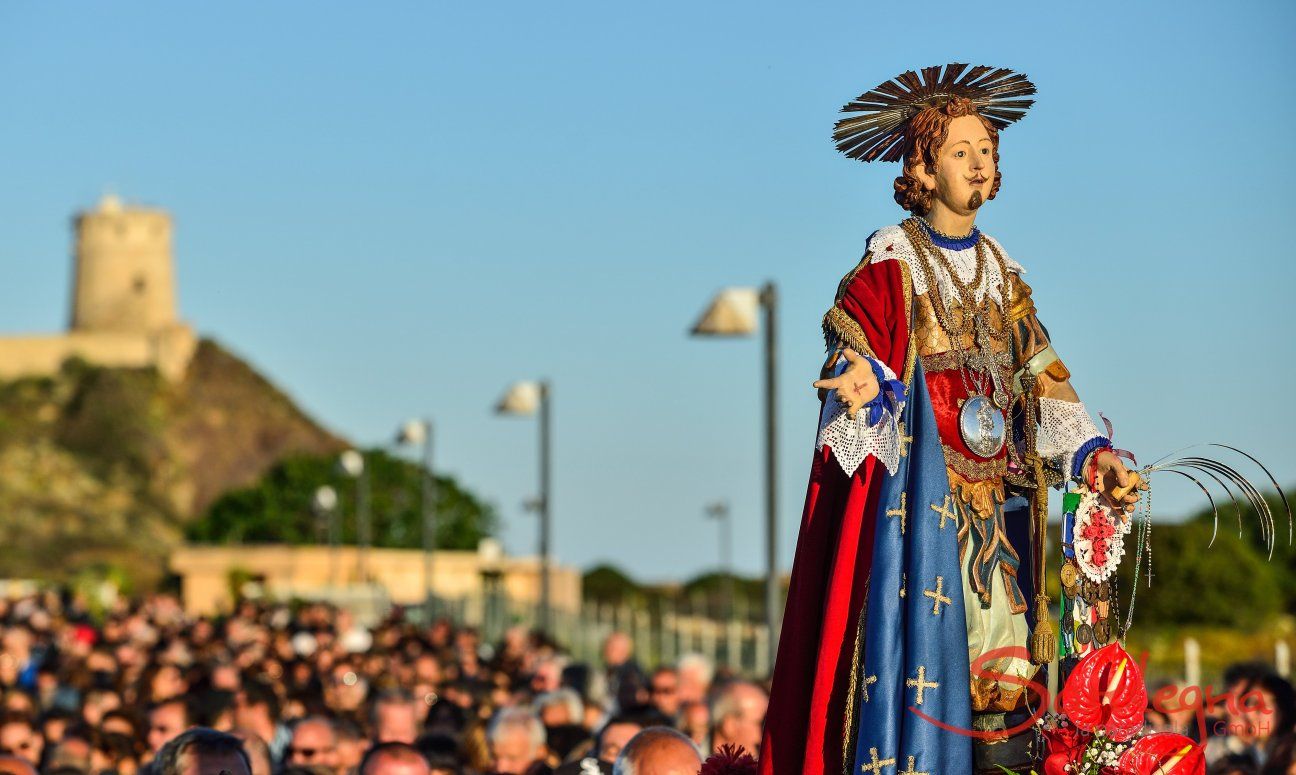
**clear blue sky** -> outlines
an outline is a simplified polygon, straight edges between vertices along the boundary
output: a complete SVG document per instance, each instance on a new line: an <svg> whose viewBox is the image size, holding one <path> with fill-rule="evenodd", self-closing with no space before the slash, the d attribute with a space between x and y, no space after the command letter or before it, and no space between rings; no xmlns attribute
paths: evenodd
<svg viewBox="0 0 1296 775"><path fill-rule="evenodd" d="M1003 191L979 220L1028 270L1042 315L1090 408L1115 419L1118 443L1150 458L1193 441L1227 440L1261 455L1285 482L1296 482L1292 299L1296 280L1291 188L1296 171L1295 5L1286 2L894 3L660 2L646 3L217 2L9 3L0 4L0 331L56 331L66 324L70 214L109 191L174 212L181 305L186 318L259 366L324 423L360 443L381 443L406 416L435 417L441 466L500 508L510 551L534 549L535 521L519 507L535 482L535 423L492 418L489 407L508 381L545 374L556 383L555 551L567 563L613 560L642 578L677 578L715 565L718 535L701 508L718 497L733 503L739 570L755 574L762 566L758 342L688 340L684 332L716 287L775 279L782 289L782 557L790 564L818 408L810 385L822 357L818 321L871 231L902 217L890 196L894 165L863 165L835 155L828 137L839 104L902 70L955 60L1006 66L1028 73L1041 89L1035 109L1002 136ZM1165 480L1155 494L1169 516L1201 505L1185 485Z"/></svg>

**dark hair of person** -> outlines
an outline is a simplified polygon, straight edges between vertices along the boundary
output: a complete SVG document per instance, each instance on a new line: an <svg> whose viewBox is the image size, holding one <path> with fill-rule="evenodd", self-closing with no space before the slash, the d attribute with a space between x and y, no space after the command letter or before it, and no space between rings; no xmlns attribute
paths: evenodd
<svg viewBox="0 0 1296 775"><path fill-rule="evenodd" d="M270 719L278 720L280 713L280 700L273 687L263 681L254 680L246 683L242 690L247 704L251 706L266 705Z"/></svg>
<svg viewBox="0 0 1296 775"><path fill-rule="evenodd" d="M251 762L240 740L232 735L205 727L196 727L187 730L166 744L159 753L156 761L150 769L153 775L183 775L183 757L189 753L211 756L233 753L240 757L248 771L251 772Z"/></svg>
<svg viewBox="0 0 1296 775"><path fill-rule="evenodd" d="M413 745L423 756L431 768L445 770L452 772L460 772L463 762L458 741L450 735L432 732L421 734Z"/></svg>

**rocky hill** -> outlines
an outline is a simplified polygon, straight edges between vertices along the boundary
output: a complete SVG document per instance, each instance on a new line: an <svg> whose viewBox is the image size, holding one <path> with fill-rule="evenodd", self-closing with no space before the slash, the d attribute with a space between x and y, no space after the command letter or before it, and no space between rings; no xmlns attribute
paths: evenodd
<svg viewBox="0 0 1296 775"><path fill-rule="evenodd" d="M250 485L279 460L292 453L328 454L346 448L346 442L320 426L253 368L211 340L203 340L183 380L170 384L151 369L107 369L70 359L56 376L0 382L0 576L69 578L83 571L117 569L146 587L161 577L166 552L180 540L184 526L227 490Z"/></svg>

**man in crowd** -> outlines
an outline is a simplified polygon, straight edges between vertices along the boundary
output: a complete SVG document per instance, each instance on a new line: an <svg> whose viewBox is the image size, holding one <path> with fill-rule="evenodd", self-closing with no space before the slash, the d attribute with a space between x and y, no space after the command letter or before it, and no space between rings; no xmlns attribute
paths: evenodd
<svg viewBox="0 0 1296 775"><path fill-rule="evenodd" d="M11 711L0 716L0 751L11 756L16 756L36 766L41 765L44 749L45 741L27 714L22 712Z"/></svg>
<svg viewBox="0 0 1296 775"><path fill-rule="evenodd" d="M508 708L498 712L492 720L487 732L487 739L492 767L495 772L510 775L536 775L545 771L546 745L546 730L540 720L528 710L521 708Z"/></svg>
<svg viewBox="0 0 1296 775"><path fill-rule="evenodd" d="M413 745L418 736L421 725L418 718L418 711L414 697L410 692L400 689L391 689L378 693L373 706L373 727L375 731L374 740L379 743L390 742L399 742Z"/></svg>
<svg viewBox="0 0 1296 775"><path fill-rule="evenodd" d="M742 748L753 757L757 756L762 734L762 727L768 705L768 695L760 686L744 681L730 681L716 693L711 712L711 747L713 752L718 751L725 745L734 745Z"/></svg>
<svg viewBox="0 0 1296 775"><path fill-rule="evenodd" d="M303 719L293 724L291 741L287 751L286 761L288 765L318 768L324 768L332 772L338 772L337 736L332 723L326 718L316 716Z"/></svg>
<svg viewBox="0 0 1296 775"><path fill-rule="evenodd" d="M359 775L429 775L430 769L426 760L418 750L409 744L398 742L378 743L370 749L360 764Z"/></svg>
<svg viewBox="0 0 1296 775"><path fill-rule="evenodd" d="M250 762L240 740L232 735L207 728L197 727L188 730L166 744L158 755L154 772L158 775L251 775Z"/></svg>
<svg viewBox="0 0 1296 775"><path fill-rule="evenodd" d="M689 738L674 729L663 727L648 727L629 741L618 757L614 766L614 775L696 775L701 767L702 761L697 749Z"/></svg>
<svg viewBox="0 0 1296 775"><path fill-rule="evenodd" d="M148 719L147 740L149 749L152 755L156 756L166 744L192 725L192 720L187 702L182 697L174 697L156 703L148 710Z"/></svg>

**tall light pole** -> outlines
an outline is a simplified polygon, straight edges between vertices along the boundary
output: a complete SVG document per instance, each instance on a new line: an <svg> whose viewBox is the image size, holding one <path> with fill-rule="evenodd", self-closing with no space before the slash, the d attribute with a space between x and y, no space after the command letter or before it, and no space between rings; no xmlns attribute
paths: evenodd
<svg viewBox="0 0 1296 775"><path fill-rule="evenodd" d="M368 556L372 541L372 521L369 502L369 475L364 456L360 451L348 449L339 456L339 468L343 474L356 480L356 511L358 552L357 571L362 584L368 583Z"/></svg>
<svg viewBox="0 0 1296 775"><path fill-rule="evenodd" d="M773 282L767 282L759 288L747 287L727 288L717 294L691 331L694 336L741 337L753 335L759 327L757 310L764 312L764 383L766 537L766 574L765 605L769 644L768 651L771 671L776 652L781 618L777 556L777 483L778 479L777 452L777 288Z"/></svg>
<svg viewBox="0 0 1296 775"><path fill-rule="evenodd" d="M422 533L422 550L423 554L422 581L425 619L430 623L435 613L434 570L434 554L436 547L436 486L433 465L433 426L430 419L407 421L397 433L396 443L403 446L422 446L422 460L420 468L420 498Z"/></svg>
<svg viewBox="0 0 1296 775"><path fill-rule="evenodd" d="M733 607L734 583L732 567L732 535L729 504L724 501L717 501L706 506L705 512L708 517L716 520L719 526L720 538L720 568L722 575L722 588L725 599L725 612L726 618L732 618Z"/></svg>
<svg viewBox="0 0 1296 775"><path fill-rule="evenodd" d="M495 407L497 414L519 416L538 415L539 433L539 485L538 506L540 526L539 548L540 558L540 585L537 615L538 628L545 633L550 632L551 602L550 580L552 512L551 505L551 386L548 380L518 382L510 386Z"/></svg>
<svg viewBox="0 0 1296 775"><path fill-rule="evenodd" d="M315 512L327 519L327 533L330 550L330 563L329 582L331 587L337 589L339 566L338 557L340 538L339 499L336 491L331 485L324 485L317 488L313 496L312 505Z"/></svg>

